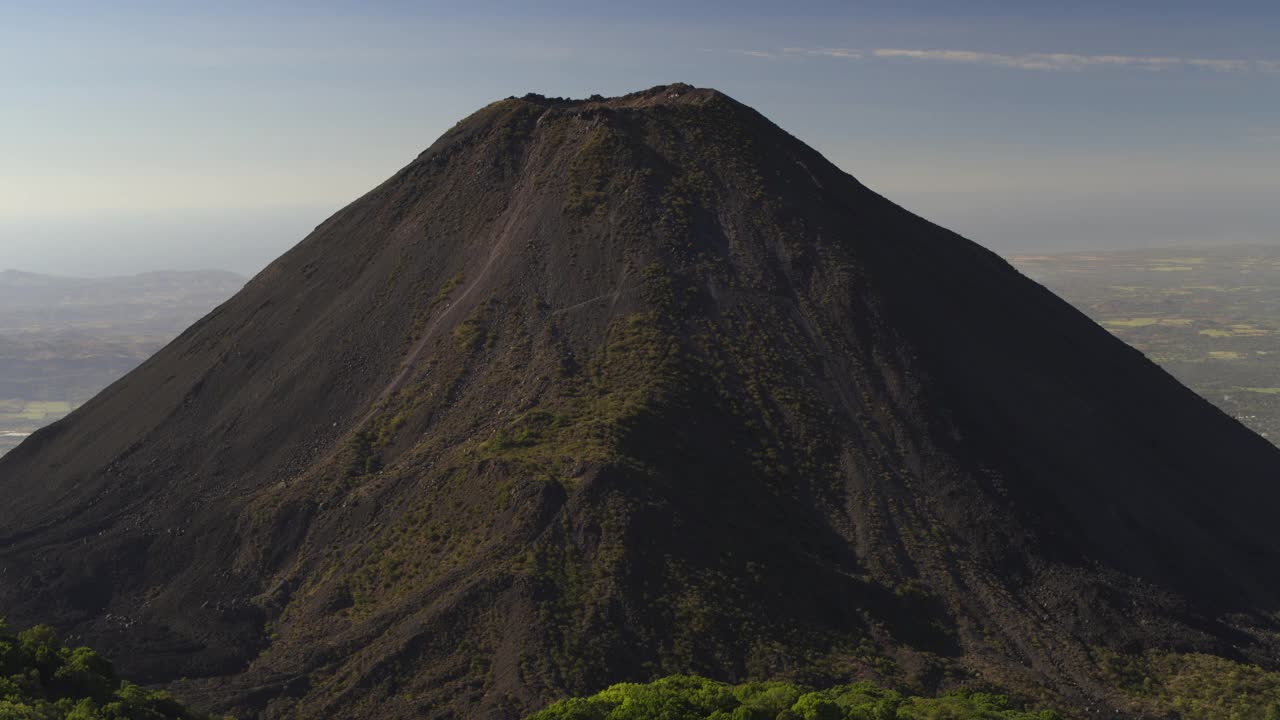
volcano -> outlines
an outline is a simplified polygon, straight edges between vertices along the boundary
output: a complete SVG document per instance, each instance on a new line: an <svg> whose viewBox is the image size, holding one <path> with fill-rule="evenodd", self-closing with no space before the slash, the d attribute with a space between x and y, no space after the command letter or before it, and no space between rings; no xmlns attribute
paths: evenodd
<svg viewBox="0 0 1280 720"><path fill-rule="evenodd" d="M1095 671L1098 652L1198 651L1275 664L1280 593L1280 452L992 253L889 202L751 109L716 91L675 84L611 99L507 98L466 117L396 175L340 211L141 367L0 460L0 611L15 625L45 621L105 651L129 678L168 685L195 704L255 717L517 718L556 698L680 671L721 679L893 677L927 687L982 681L1046 694L1073 707L1107 707L1112 689Z"/></svg>

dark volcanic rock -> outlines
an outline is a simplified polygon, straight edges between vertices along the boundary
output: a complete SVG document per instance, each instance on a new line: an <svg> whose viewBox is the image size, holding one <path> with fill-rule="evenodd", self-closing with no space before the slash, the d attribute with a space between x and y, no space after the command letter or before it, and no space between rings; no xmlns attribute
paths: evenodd
<svg viewBox="0 0 1280 720"><path fill-rule="evenodd" d="M776 675L836 679L878 672L938 685L976 677L1027 689L1043 686L1067 702L1108 703L1090 658L1093 649L1191 648L1269 659L1271 613L1280 608L1279 452L991 253L886 201L756 113L715 91L675 85L608 100L507 99L466 118L402 171L328 220L236 295L129 376L0 460L0 610L14 622L49 621L104 648L129 676L175 685L182 695L212 707L311 717L511 717L567 692L588 693L610 682L689 670L728 680Z"/></svg>

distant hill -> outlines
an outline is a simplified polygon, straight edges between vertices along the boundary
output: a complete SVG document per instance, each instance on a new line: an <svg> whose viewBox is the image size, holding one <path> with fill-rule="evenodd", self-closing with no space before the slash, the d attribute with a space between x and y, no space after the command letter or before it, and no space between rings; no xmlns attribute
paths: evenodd
<svg viewBox="0 0 1280 720"><path fill-rule="evenodd" d="M0 272L0 332L48 332L74 330L89 330L123 334L142 332L175 335L201 315L242 287L247 279L233 273L221 271L153 272L131 276L102 278L72 278L5 270Z"/></svg>
<svg viewBox="0 0 1280 720"><path fill-rule="evenodd" d="M0 455L16 445L30 432L61 417L128 372L198 319L244 286L245 278L221 271L147 273L129 277L73 278L0 270Z"/></svg>
<svg viewBox="0 0 1280 720"><path fill-rule="evenodd" d="M1192 661L1217 669L1212 688L1274 687L1280 647L1280 451L996 255L892 204L754 111L717 91L673 84L611 99L508 98L465 118L393 177L349 205L126 377L0 459L0 613L23 625L46 621L98 648L136 682L163 683L194 706L265 718L521 718L567 696L591 697L611 684L695 673L721 683L772 678L826 689L859 679L930 694L960 685L1002 686L1075 715L1154 716L1201 696L1181 680ZM1143 694L1164 699L1130 713ZM812 700L837 705L846 690Z"/></svg>

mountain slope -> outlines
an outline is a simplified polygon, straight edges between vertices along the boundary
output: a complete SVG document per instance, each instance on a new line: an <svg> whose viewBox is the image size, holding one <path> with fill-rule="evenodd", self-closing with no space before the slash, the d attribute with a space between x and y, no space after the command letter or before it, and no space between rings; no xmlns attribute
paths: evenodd
<svg viewBox="0 0 1280 720"><path fill-rule="evenodd" d="M0 521L0 609L19 622L37 618L84 635L138 680L169 681L195 703L279 716L516 717L568 692L589 694L612 682L693 671L723 680L774 676L842 678L872 673L933 686L976 677L1087 704L1112 702L1113 689L1094 671L1097 651L1161 647L1273 657L1280 532L1273 521L1280 453L992 254L889 203L754 112L717 92L677 84L608 100L508 99L463 120L402 171L329 219L227 302L130 375L0 460L0 481L10 501Z"/></svg>

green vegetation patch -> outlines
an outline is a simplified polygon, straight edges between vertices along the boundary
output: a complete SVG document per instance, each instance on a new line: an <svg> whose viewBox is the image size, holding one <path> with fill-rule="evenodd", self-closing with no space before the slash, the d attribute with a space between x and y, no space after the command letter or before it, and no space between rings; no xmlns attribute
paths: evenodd
<svg viewBox="0 0 1280 720"><path fill-rule="evenodd" d="M494 104L502 113L495 125L495 141L507 149L513 149L528 140L536 126L537 120L545 110L537 104L517 99L508 99Z"/></svg>
<svg viewBox="0 0 1280 720"><path fill-rule="evenodd" d="M534 478L565 483L568 467L585 462L603 462L616 458L618 442L636 419L653 410L671 388L678 386L678 341L664 329L655 313L640 313L613 321L607 331L604 344L590 357L584 372L567 380L563 395L546 401L541 407L521 414L476 448L476 459L495 459L521 466Z"/></svg>
<svg viewBox="0 0 1280 720"><path fill-rule="evenodd" d="M453 328L452 335L458 349L467 353L472 353L484 347L489 336L485 317L490 304L486 302L478 305L467 318Z"/></svg>
<svg viewBox="0 0 1280 720"><path fill-rule="evenodd" d="M69 413L73 408L71 402L61 401L29 401L25 403L24 414L33 419L42 419L49 416Z"/></svg>
<svg viewBox="0 0 1280 720"><path fill-rule="evenodd" d="M1182 654L1156 651L1135 658L1099 650L1099 663L1108 684L1122 688L1131 699L1131 712L1152 716L1177 717L1187 720L1280 720L1280 673L1266 671L1259 667L1204 654Z"/></svg>
<svg viewBox="0 0 1280 720"><path fill-rule="evenodd" d="M31 401L19 399L0 400L0 420L12 422L23 421L35 423L42 423L51 421L66 415L74 409L74 405L70 402L64 401Z"/></svg>
<svg viewBox="0 0 1280 720"><path fill-rule="evenodd" d="M617 172L617 168L627 166L631 151L623 135L603 125L594 130L571 159L569 167L569 184L566 210L584 215L603 211L609 198L624 187L625 181Z"/></svg>
<svg viewBox="0 0 1280 720"><path fill-rule="evenodd" d="M679 227L687 229L692 221L692 213L695 208L707 202L711 195L711 186L708 177L701 170L694 168L671 179L662 195L661 202L669 213L674 223Z"/></svg>
<svg viewBox="0 0 1280 720"><path fill-rule="evenodd" d="M440 286L434 297L416 312L409 339L411 341L421 337L425 330L435 310L446 302L454 291L463 283L465 278L463 273L459 272L452 275Z"/></svg>
<svg viewBox="0 0 1280 720"><path fill-rule="evenodd" d="M1128 318L1110 319L1102 320L1100 323L1106 327L1124 327L1128 328L1139 327L1145 327L1155 325L1160 322L1160 318L1142 317L1136 318Z"/></svg>
<svg viewBox="0 0 1280 720"><path fill-rule="evenodd" d="M349 460L347 466L347 476L356 477L373 474L381 470L383 464L381 453L394 439L396 433L405 421L404 414L391 415L382 414L367 428L354 433L348 441Z"/></svg>
<svg viewBox="0 0 1280 720"><path fill-rule="evenodd" d="M962 720L1055 720L1061 716L1051 711L1019 709L1008 697L962 689L937 697L909 696L865 682L819 690L781 682L756 682L733 686L693 676L672 676L647 684L617 684L593 696L561 701L531 716L528 720Z"/></svg>
<svg viewBox="0 0 1280 720"><path fill-rule="evenodd" d="M51 627L35 626L13 636L0 619L0 717L4 720L133 720L200 719L204 717L185 708L165 692L148 690L117 678L111 664L87 647L68 648L62 645Z"/></svg>
<svg viewBox="0 0 1280 720"><path fill-rule="evenodd" d="M486 332L484 328L475 317L470 317L455 327L452 333L458 348L466 352L472 352L479 349L484 343Z"/></svg>
<svg viewBox="0 0 1280 720"><path fill-rule="evenodd" d="M421 407L423 400L420 386L412 386L401 390L375 407L375 412L366 424L348 437L345 453L346 475L352 478L375 474L383 468L382 451L392 444L409 417Z"/></svg>
<svg viewBox="0 0 1280 720"><path fill-rule="evenodd" d="M478 489L487 463L498 462L506 467L503 475L570 486L582 465L615 462L621 458L621 442L631 427L679 386L679 346L675 336L663 327L656 313L639 313L615 320L606 331L604 343L589 357L584 367L565 367L559 390L533 408L503 423L489 437L479 437L458 447L451 456L455 464L445 483L464 483ZM492 520L511 505L514 485L508 479L491 488L492 496L473 489L474 506L456 503L447 509L425 505L411 509L391 526L382 530L358 568L346 582L354 604L342 612L352 618L364 617L376 604L421 588L476 556L492 537ZM423 389L411 386L389 400L364 431L352 435L348 474L359 477L382 469L382 450L395 441L405 417L414 414Z"/></svg>
<svg viewBox="0 0 1280 720"><path fill-rule="evenodd" d="M347 586L352 596L352 607L341 610L341 614L353 619L363 618L380 603L402 597L424 586L465 562L479 549L479 538L484 534L476 522L451 522L434 516L424 507L411 512L402 523L385 530L371 546L363 564L347 578Z"/></svg>
<svg viewBox="0 0 1280 720"><path fill-rule="evenodd" d="M1249 324L1232 324L1224 328L1222 327L1212 328L1200 331L1201 335L1218 338L1231 337L1266 337L1270 335L1272 331Z"/></svg>
<svg viewBox="0 0 1280 720"><path fill-rule="evenodd" d="M1189 327L1195 322L1190 318L1170 317L1163 318L1141 317L1134 318L1122 318L1101 320L1101 325L1110 328L1131 328L1157 326L1168 327Z"/></svg>

